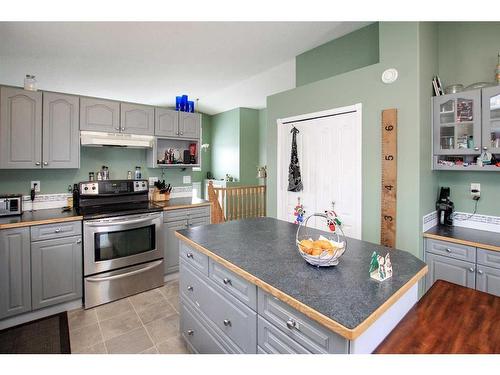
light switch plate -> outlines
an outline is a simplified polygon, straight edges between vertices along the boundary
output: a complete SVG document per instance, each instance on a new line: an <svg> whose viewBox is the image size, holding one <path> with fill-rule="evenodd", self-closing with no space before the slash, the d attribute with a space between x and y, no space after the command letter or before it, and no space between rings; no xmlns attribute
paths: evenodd
<svg viewBox="0 0 500 375"><path fill-rule="evenodd" d="M150 185L148 186L153 187L155 182L156 182L160 179L157 177L150 177L148 178L149 184Z"/></svg>
<svg viewBox="0 0 500 375"><path fill-rule="evenodd" d="M34 185L36 184L35 188L35 192L40 192L40 181L31 181L30 190L33 189Z"/></svg>
<svg viewBox="0 0 500 375"><path fill-rule="evenodd" d="M183 176L183 183L186 184L190 184L191 182L191 176L187 175L189 176Z"/></svg>

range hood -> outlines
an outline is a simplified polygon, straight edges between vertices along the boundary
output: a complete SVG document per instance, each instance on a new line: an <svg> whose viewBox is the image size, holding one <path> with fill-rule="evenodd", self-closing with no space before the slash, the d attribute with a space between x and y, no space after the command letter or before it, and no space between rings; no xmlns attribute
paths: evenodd
<svg viewBox="0 0 500 375"><path fill-rule="evenodd" d="M81 145L88 147L116 147L139 148L153 148L154 138L155 137L146 135L137 135L118 133L95 132L89 131L81 131L80 133Z"/></svg>

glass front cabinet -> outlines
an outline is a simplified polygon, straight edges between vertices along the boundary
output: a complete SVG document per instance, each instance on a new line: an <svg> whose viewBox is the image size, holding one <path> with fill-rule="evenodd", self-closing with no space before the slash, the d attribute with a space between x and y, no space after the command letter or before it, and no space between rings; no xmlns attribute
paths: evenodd
<svg viewBox="0 0 500 375"><path fill-rule="evenodd" d="M500 170L500 167L495 167L495 160L500 161L500 155L495 158L495 154L500 154L500 86L482 89L466 91L454 94L433 97L433 169L442 170ZM485 161L484 153L493 155L491 162Z"/></svg>

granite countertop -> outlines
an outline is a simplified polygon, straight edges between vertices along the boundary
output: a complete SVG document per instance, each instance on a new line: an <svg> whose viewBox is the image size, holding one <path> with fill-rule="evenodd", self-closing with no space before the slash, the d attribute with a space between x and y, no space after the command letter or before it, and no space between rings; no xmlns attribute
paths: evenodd
<svg viewBox="0 0 500 375"><path fill-rule="evenodd" d="M167 201L154 201L153 204L157 206L161 207L165 210L170 210L184 208L188 208L192 207L210 205L210 202L207 200L191 197L182 197L178 198L172 198Z"/></svg>
<svg viewBox="0 0 500 375"><path fill-rule="evenodd" d="M494 251L500 251L500 233L493 232L454 226L443 226L439 225L430 229L423 234L424 237L462 244L486 249Z"/></svg>
<svg viewBox="0 0 500 375"><path fill-rule="evenodd" d="M36 225L81 220L84 218L78 215L74 209L63 213L62 208L56 208L54 209L43 209L32 211L24 211L22 215L18 216L12 216L0 217L0 229L4 229Z"/></svg>
<svg viewBox="0 0 500 375"><path fill-rule="evenodd" d="M371 243L349 238L347 240L347 248L338 266L323 268L314 267L305 262L299 254L295 243L296 225L283 221L267 217L226 222L223 224L209 225L178 231L177 236L181 239L195 244L216 261L220 258L234 266L232 271L243 270L240 275L259 286L266 285L286 295L282 300L287 303L290 298L334 321L347 329L345 337L352 339L358 336L369 326L368 322L382 305L387 308L399 299L403 291L408 289L427 273L426 264L408 252L392 249ZM379 282L370 278L368 272L371 256L374 250L385 256L390 249L393 268L393 277L383 282Z"/></svg>

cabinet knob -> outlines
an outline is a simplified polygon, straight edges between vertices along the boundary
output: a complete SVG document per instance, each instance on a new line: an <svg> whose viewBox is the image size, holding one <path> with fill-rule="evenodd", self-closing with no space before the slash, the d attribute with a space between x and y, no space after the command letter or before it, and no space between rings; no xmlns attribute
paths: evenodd
<svg viewBox="0 0 500 375"><path fill-rule="evenodd" d="M484 151L488 150L488 147L487 146L483 146L483 150L486 150Z"/></svg>
<svg viewBox="0 0 500 375"><path fill-rule="evenodd" d="M479 151L479 147L475 147L474 149L475 151Z"/></svg>
<svg viewBox="0 0 500 375"><path fill-rule="evenodd" d="M75 242L78 244L79 244L83 241L80 239L79 239Z"/></svg>
<svg viewBox="0 0 500 375"><path fill-rule="evenodd" d="M474 268L472 267L470 267L469 270L470 272L474 272Z"/></svg>
<svg viewBox="0 0 500 375"><path fill-rule="evenodd" d="M120 131L120 128L118 127L113 128L118 131Z"/></svg>
<svg viewBox="0 0 500 375"><path fill-rule="evenodd" d="M40 162L36 162L35 164L36 166L40 166L42 164Z"/></svg>
<svg viewBox="0 0 500 375"><path fill-rule="evenodd" d="M224 278L223 281L223 283L227 285L232 283L231 280L232 279Z"/></svg>
<svg viewBox="0 0 500 375"><path fill-rule="evenodd" d="M50 164L46 161L44 161L43 164L44 166L48 166L46 165Z"/></svg>
<svg viewBox="0 0 500 375"><path fill-rule="evenodd" d="M179 132L177 130L176 135L179 135Z"/></svg>
<svg viewBox="0 0 500 375"><path fill-rule="evenodd" d="M446 252L451 253L452 252L451 249L447 248L446 247Z"/></svg>
<svg viewBox="0 0 500 375"><path fill-rule="evenodd" d="M186 254L187 258L191 258L192 259L193 258L193 254L192 253L188 253Z"/></svg>
<svg viewBox="0 0 500 375"><path fill-rule="evenodd" d="M478 268L478 272L481 276L483 273L483 271L479 269Z"/></svg>
<svg viewBox="0 0 500 375"><path fill-rule="evenodd" d="M292 319L288 319L287 323L286 321L287 326L289 329L293 329L296 328L297 324L297 322Z"/></svg>
<svg viewBox="0 0 500 375"><path fill-rule="evenodd" d="M187 333L189 336L193 336L194 334L194 330L187 330Z"/></svg>
<svg viewBox="0 0 500 375"><path fill-rule="evenodd" d="M125 127L120 127L120 131L125 131Z"/></svg>
<svg viewBox="0 0 500 375"><path fill-rule="evenodd" d="M232 325L230 320L226 319L223 321L224 326L225 326L227 327Z"/></svg>
<svg viewBox="0 0 500 375"><path fill-rule="evenodd" d="M60 227L59 229L58 227L57 230L56 228L54 232L56 233L60 233L61 231Z"/></svg>
<svg viewBox="0 0 500 375"><path fill-rule="evenodd" d="M193 287L192 286L188 286L187 289L189 291L193 291Z"/></svg>

